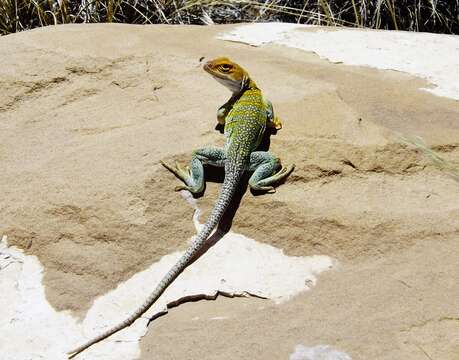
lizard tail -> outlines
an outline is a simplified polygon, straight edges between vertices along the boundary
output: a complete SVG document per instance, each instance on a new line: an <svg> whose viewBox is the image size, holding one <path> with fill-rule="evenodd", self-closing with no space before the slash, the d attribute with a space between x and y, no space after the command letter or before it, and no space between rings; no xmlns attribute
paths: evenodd
<svg viewBox="0 0 459 360"><path fill-rule="evenodd" d="M213 209L202 230L198 233L197 238L176 263L163 278L152 293L148 297L142 305L124 321L106 331L73 350L67 353L69 359L71 359L84 350L96 343L131 325L149 309L167 288L184 269L189 265L204 246L213 229L217 226L229 204L236 189L243 171L242 169L228 169L221 190L219 197Z"/></svg>

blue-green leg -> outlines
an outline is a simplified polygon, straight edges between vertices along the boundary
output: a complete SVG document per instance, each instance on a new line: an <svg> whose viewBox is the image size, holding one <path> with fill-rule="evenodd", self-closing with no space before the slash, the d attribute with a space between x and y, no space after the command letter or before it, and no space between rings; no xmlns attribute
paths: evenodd
<svg viewBox="0 0 459 360"><path fill-rule="evenodd" d="M259 151L251 153L249 170L254 172L249 180L249 185L253 190L262 191L275 191L273 184L274 185L285 179L294 169L295 165L291 165L283 168L279 159L270 152Z"/></svg>
<svg viewBox="0 0 459 360"><path fill-rule="evenodd" d="M185 183L185 186L183 185L178 186L174 189L177 191L185 189L194 194L200 194L204 189L204 172L203 165L208 164L213 166L222 167L224 166L225 154L222 149L208 147L196 150L193 152L192 159L189 166L184 169L176 162L175 168L161 161L161 164L174 174L177 177Z"/></svg>

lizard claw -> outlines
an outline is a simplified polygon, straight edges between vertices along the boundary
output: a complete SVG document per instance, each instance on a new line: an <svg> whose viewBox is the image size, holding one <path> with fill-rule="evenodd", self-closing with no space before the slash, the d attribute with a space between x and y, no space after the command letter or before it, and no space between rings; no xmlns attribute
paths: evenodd
<svg viewBox="0 0 459 360"><path fill-rule="evenodd" d="M174 169L175 170L173 167L166 163L162 160L160 160L160 162L165 168L174 173L175 173Z"/></svg>

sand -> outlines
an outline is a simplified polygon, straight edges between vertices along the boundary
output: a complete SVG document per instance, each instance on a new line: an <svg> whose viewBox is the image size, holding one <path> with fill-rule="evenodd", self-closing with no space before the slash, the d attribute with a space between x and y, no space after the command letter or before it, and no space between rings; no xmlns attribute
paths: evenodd
<svg viewBox="0 0 459 360"><path fill-rule="evenodd" d="M193 210L173 188L178 182L158 164L160 159L187 161L193 149L209 144L222 145L222 135L215 129L215 110L228 98L228 92L201 70L202 61L225 54L246 67L274 105L276 113L284 120L284 128L270 139L270 148L285 164L296 163L297 169L275 194L257 196L245 191L233 220L231 230L283 250L287 256L325 255L338 260L340 266L319 276L317 286L278 306L269 300L234 298L183 304L152 323L141 343L141 359L287 359L299 343L309 347L327 345L356 359L458 359L459 313L456 300L459 294L459 184L437 168L420 151L400 143L398 135L421 136L440 156L459 164L459 101L420 90L434 85L409 73L329 62L313 53L272 43L257 47L215 39L235 26L194 27L105 25L50 26L0 38L0 89L0 160L2 165L0 215L0 229L11 244L36 257L44 267L43 280L47 302L57 311L66 310L82 320L96 299L174 251L185 249L195 231L192 220ZM197 201L206 218L218 192L221 173L211 170L205 195Z"/></svg>

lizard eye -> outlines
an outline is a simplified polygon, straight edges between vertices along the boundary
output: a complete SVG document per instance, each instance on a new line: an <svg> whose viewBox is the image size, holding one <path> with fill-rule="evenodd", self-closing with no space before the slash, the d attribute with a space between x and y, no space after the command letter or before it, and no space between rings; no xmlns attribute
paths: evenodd
<svg viewBox="0 0 459 360"><path fill-rule="evenodd" d="M231 69L231 65L227 64L222 64L220 67L223 72L227 72Z"/></svg>

